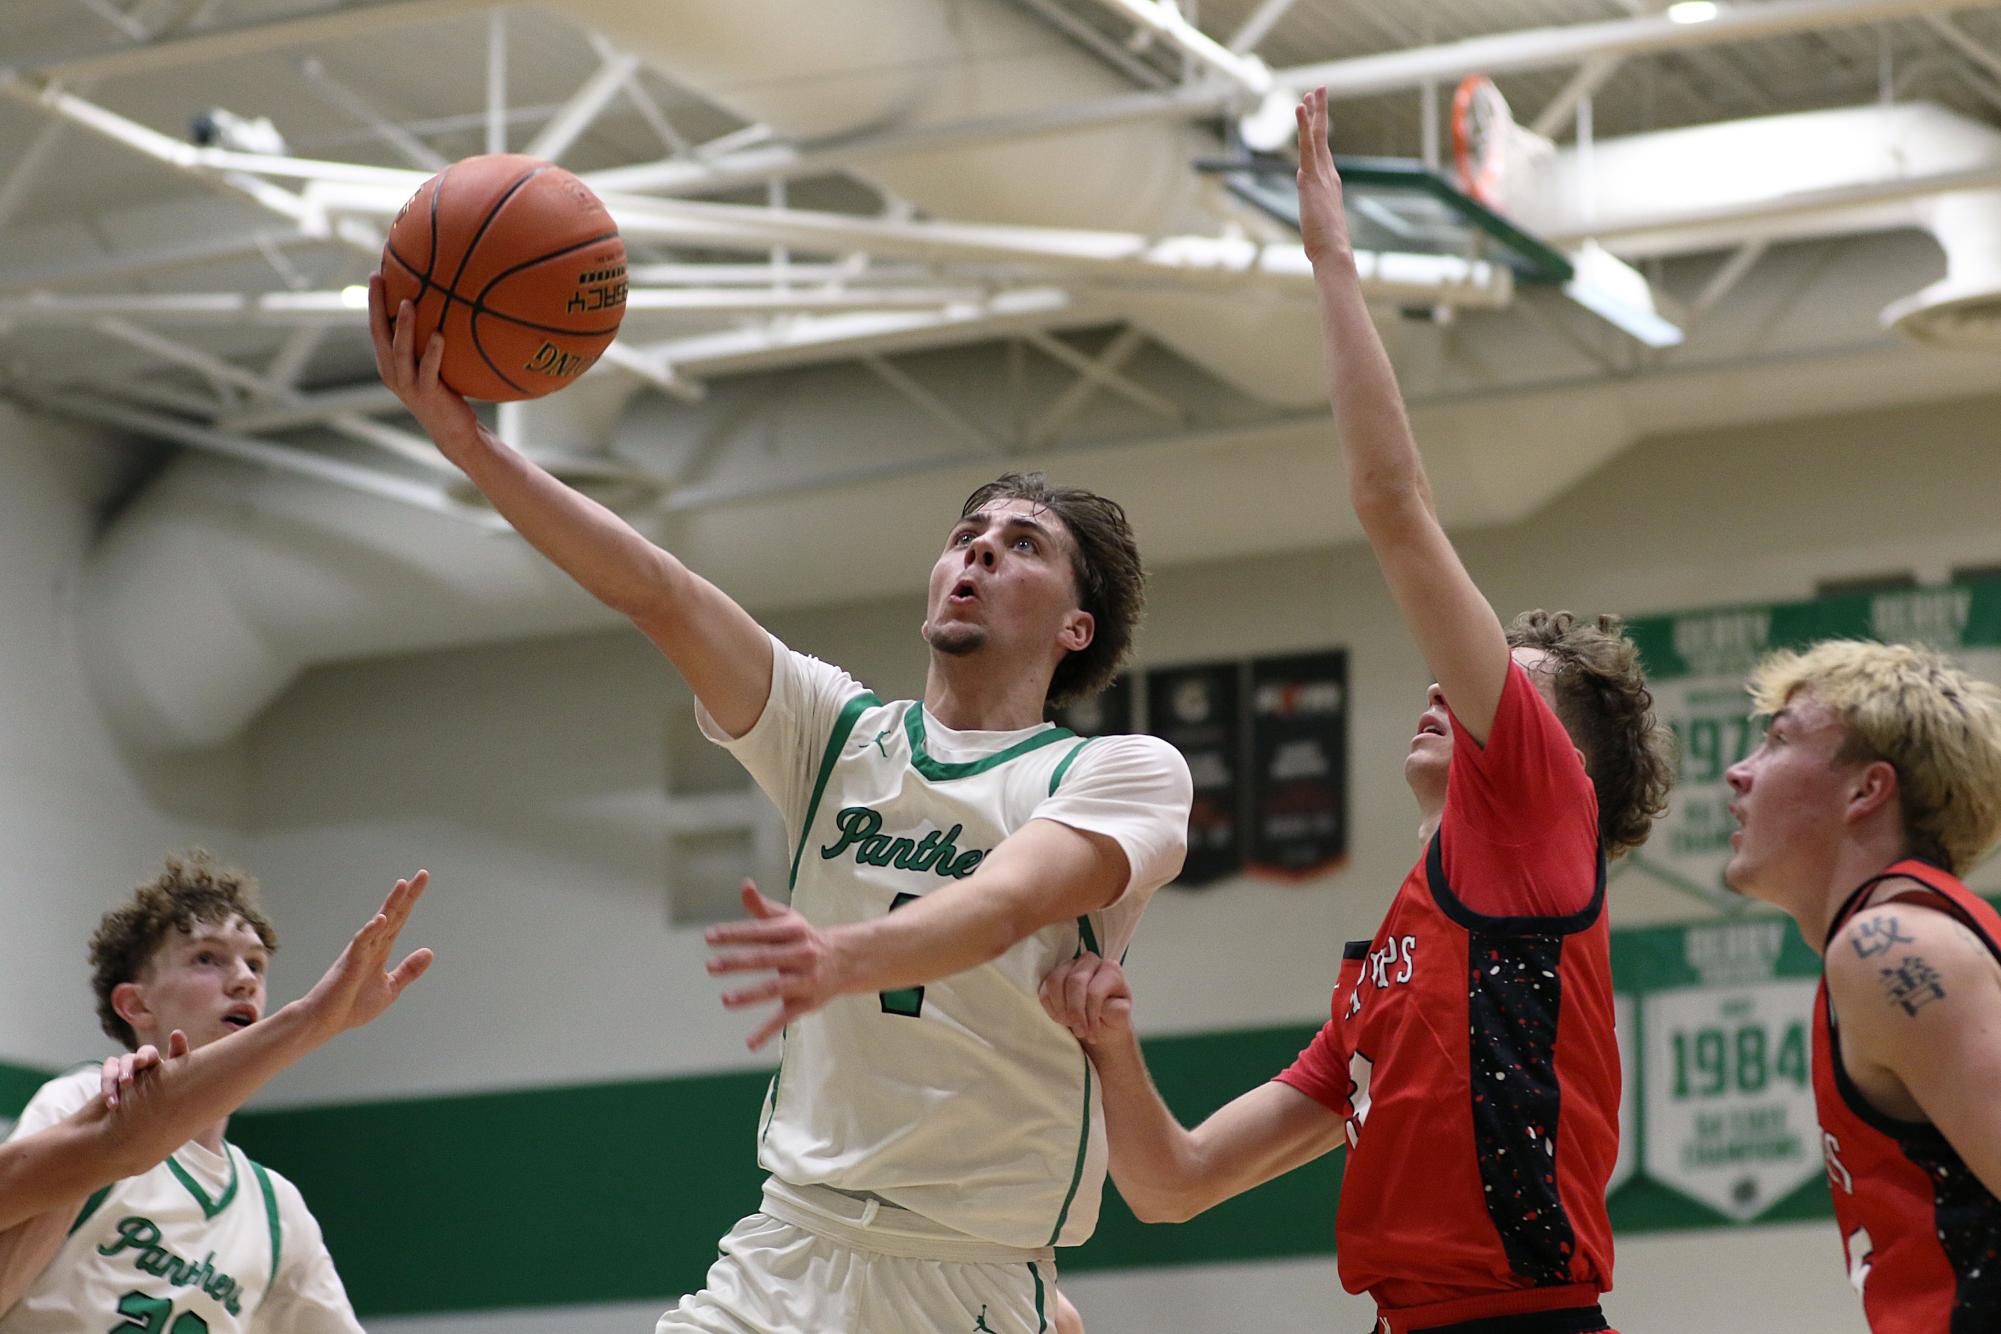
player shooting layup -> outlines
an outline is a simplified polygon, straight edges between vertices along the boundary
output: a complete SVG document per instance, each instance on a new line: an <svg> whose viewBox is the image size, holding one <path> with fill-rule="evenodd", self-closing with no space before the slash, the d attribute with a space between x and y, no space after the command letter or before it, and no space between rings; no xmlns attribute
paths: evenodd
<svg viewBox="0 0 2001 1334"><path fill-rule="evenodd" d="M276 936L252 902L253 882L200 856L171 860L165 873L104 919L91 945L102 1026L130 1049L169 1050L166 1067L120 1059L51 1080L24 1109L7 1161L27 1152L26 1189L43 1210L22 1220L13 1197L0 1207L11 1221L0 1240L0 1330L8 1334L101 1334L113 1328L191 1334L357 1334L360 1330L313 1218L293 1184L249 1159L223 1138L228 1113L272 1074L340 1031L371 1021L429 966L430 951L416 951L391 973L382 964L425 883L424 874L397 884L383 907L310 994L266 1017L265 966ZM79 1164L65 1151L80 1142L104 1155Z"/></svg>
<svg viewBox="0 0 2001 1334"><path fill-rule="evenodd" d="M1192 789L1184 760L1152 737L1080 740L1041 721L1046 704L1087 696L1109 682L1130 644L1142 601L1142 571L1122 510L1100 497L1013 475L974 492L950 527L931 573L923 632L931 652L924 699L883 703L839 669L787 649L721 591L481 428L463 399L438 381L442 339L416 357L406 317L390 329L379 277L371 282L371 321L380 372L441 449L533 545L654 641L694 690L706 734L733 752L784 814L795 848L789 909L745 886L750 921L712 929L712 972L770 974L725 994L727 1005L780 1004L751 1045L784 1031L781 1062L758 1129L760 1163L771 1172L762 1207L727 1236L705 1287L662 1317L659 1331L886 1334L914 1329L1032 1334L1053 1323L1053 1246L1080 1244L1095 1225L1105 1161L1102 1116L1089 1063L1068 1033L1041 1013L1036 989L1049 967L1083 950L1122 951L1150 894L1180 870Z"/></svg>
<svg viewBox="0 0 2001 1334"><path fill-rule="evenodd" d="M2001 1328L2001 917L1958 879L2001 839L2001 691L1968 676L1932 650L1836 640L1767 660L1750 678L1755 707L1772 715L1760 748L1727 772L1740 829L1733 837L1726 883L1790 913L1825 963L1815 1006L1813 1082L1832 1192L1850 1274L1873 1334L1984 1334Z"/></svg>
<svg viewBox="0 0 2001 1334"><path fill-rule="evenodd" d="M1405 765L1426 851L1400 887L1375 938L1348 946L1327 1025L1293 1067L1229 1104L1192 1132L1181 1127L1150 1084L1130 1023L1130 993L1117 964L1085 957L1063 965L1045 982L1046 1006L1082 1039L1104 1079L1114 1176L1125 1198L1143 1218L1183 1219L1346 1143L1349 1149L1335 1232L1343 1286L1376 1299L1379 1332L1574 1334L1608 1329L1596 1300L1611 1283L1611 1238L1603 1191L1616 1157L1619 1084L1604 903L1605 859L1641 842L1662 805L1671 766L1631 644L1612 628L1531 612L1505 632L1439 526L1387 357L1362 299L1327 141L1324 89L1299 107L1301 230L1319 287L1333 408L1354 505L1401 613L1437 679Z"/></svg>

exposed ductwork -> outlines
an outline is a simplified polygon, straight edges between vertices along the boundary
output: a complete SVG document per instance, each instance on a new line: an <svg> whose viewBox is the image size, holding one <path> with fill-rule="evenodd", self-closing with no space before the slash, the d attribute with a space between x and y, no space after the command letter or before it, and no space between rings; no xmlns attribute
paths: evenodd
<svg viewBox="0 0 2001 1334"><path fill-rule="evenodd" d="M1918 103L1845 108L1696 126L1600 141L1586 150L1565 148L1510 195L1511 213L1534 233L1559 240L1595 238L1627 259L1718 249L1754 243L1909 228L1928 231L1945 252L1947 276L1884 309L1883 322L1920 341L1959 346L2001 344L2001 132L1935 105ZM1979 187L1940 191L1941 185L1962 184Z"/></svg>
<svg viewBox="0 0 2001 1334"><path fill-rule="evenodd" d="M425 520L382 501L337 494L313 481L189 455L122 514L93 558L78 596L80 629L95 690L128 740L163 751L216 745L233 736L310 663L602 626L615 620L511 536ZM1865 196L1886 181L1994 170L1999 135L1934 107L1829 112L1598 142L1590 166L1597 197L1586 198L1576 154L1563 153L1523 212L1533 231L1604 238L1609 249L1633 256L1883 228L1926 227L1947 250L1948 277L1919 295L1907 321L2001 289L2001 227L1986 189L1933 198ZM665 25L653 0L576 0L565 12L735 112L799 141L1022 112L1058 101L1103 99L1126 85L1003 0L824 0L773 26L751 5L688 6ZM1321 409L1318 329L1311 302L1268 287L1254 295L1221 285L1214 291L1096 293L1092 299L1250 396L1303 410L1276 425L1061 456L1067 479L1117 492L1144 524L1152 561L1165 566L1349 538ZM1489 393L1414 411L1448 522L1474 524L1517 520L1645 434L1860 407L1909 390L1916 352L1863 354L1604 381L1529 394ZM1048 137L881 158L868 173L891 193L942 219L1216 236L1233 226L1229 207L1188 164L1217 146L1196 129L1153 120ZM931 538L884 531L856 551L848 515L924 507L1014 461L913 452L845 492L768 496L679 515L671 544L745 600L764 607L882 595L906 586ZM630 384L556 401L511 422L545 447L585 456L605 441ZM846 416L858 381L829 372L813 375L785 406L793 421ZM1946 360L1924 368L1928 397L1979 392L1988 368ZM691 437L731 406L685 407ZM734 348L717 363L723 374L760 349ZM1215 495L1258 495L1257 506L1217 507ZM841 561L800 561L797 553L837 550Z"/></svg>

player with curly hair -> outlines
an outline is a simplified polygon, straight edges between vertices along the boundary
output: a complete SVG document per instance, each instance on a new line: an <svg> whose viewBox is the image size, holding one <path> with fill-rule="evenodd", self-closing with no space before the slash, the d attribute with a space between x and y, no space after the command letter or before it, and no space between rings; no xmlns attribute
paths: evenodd
<svg viewBox="0 0 2001 1334"><path fill-rule="evenodd" d="M1324 89L1299 107L1301 227L1318 285L1333 413L1355 510L1405 622L1435 676L1403 769L1420 811L1420 855L1373 938L1346 946L1327 1023L1294 1065L1187 1131L1152 1089L1131 1024L1131 993L1117 964L1086 957L1061 964L1044 983L1045 1007L1082 1039L1104 1081L1114 1181L1142 1219L1181 1220L1344 1144L1349 1148L1335 1226L1342 1284L1376 1301L1379 1334L1507 1329L1515 1334L1581 1334L1608 1329L1597 1299L1611 1285L1612 1241L1604 1194L1617 1154L1620 1083L1604 900L1606 861L1641 843L1663 806L1672 771L1668 733L1657 722L1635 649L1615 621L1530 611L1505 629L1470 577L1440 524L1389 362L1364 304L1327 141Z"/></svg>
<svg viewBox="0 0 2001 1334"><path fill-rule="evenodd" d="M181 1334L234 1331L295 1334L356 1334L359 1328L311 1214L292 1183L249 1159L223 1138L229 1113L274 1074L333 1036L378 1017L430 964L430 950L417 950L392 970L384 970L390 950L429 878L423 872L397 885L308 995L267 1015L265 970L277 936L256 905L255 881L198 850L169 860L164 872L104 917L89 947L101 1025L128 1053L51 1080L36 1093L0 1154L0 1330L8 1334L99 1334L113 1324Z"/></svg>

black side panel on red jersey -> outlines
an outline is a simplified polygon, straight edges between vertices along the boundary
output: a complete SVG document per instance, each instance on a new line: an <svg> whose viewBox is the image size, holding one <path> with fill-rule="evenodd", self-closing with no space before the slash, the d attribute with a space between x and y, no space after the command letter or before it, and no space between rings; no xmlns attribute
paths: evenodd
<svg viewBox="0 0 2001 1334"><path fill-rule="evenodd" d="M1474 933L1469 936L1469 1032L1472 1112L1476 1151L1488 1210L1513 1272L1541 1286L1570 1283L1575 1238L1557 1186L1556 1158L1561 1099L1555 1061L1561 994L1561 937Z"/></svg>
<svg viewBox="0 0 2001 1334"><path fill-rule="evenodd" d="M1925 1170L1932 1183L1938 1239L1956 1278L1949 1334L1994 1334L2001 1311L2001 1213L1997 1213L1995 1199L1941 1135L1935 1134L1898 1137L1902 1148L1912 1161Z"/></svg>

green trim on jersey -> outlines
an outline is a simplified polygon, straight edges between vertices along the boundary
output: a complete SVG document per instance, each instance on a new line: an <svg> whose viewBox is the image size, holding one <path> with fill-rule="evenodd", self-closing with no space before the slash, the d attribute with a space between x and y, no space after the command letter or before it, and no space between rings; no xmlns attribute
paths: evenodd
<svg viewBox="0 0 2001 1334"><path fill-rule="evenodd" d="M1065 1225L1069 1211L1079 1188L1089 1145L1091 1122L1090 1114L1092 1083L1092 1064L1087 1054L1082 1057L1084 1070L1084 1092L1079 1144L1071 1182L1047 1245L1055 1246Z"/></svg>
<svg viewBox="0 0 2001 1334"><path fill-rule="evenodd" d="M799 841L788 877L788 890L795 886L800 865L809 837L813 821L834 767L847 740L863 712L870 708L880 707L882 702L872 694L865 691L852 698L844 705L831 730L813 790L804 814Z"/></svg>
<svg viewBox="0 0 2001 1334"><path fill-rule="evenodd" d="M211 1220L229 1206L238 1191L239 1177L235 1153L225 1141L224 1154L230 1166L230 1179L219 1200L211 1202L201 1187L172 1155L166 1161L172 1173L202 1208L206 1218Z"/></svg>
<svg viewBox="0 0 2001 1334"><path fill-rule="evenodd" d="M788 893L795 888L800 865L810 837L811 827L833 770L848 739L862 714L871 708L881 707L881 701L870 692L865 691L848 700L835 720L802 822L799 841L788 876ZM782 1030L779 1064L770 1081L767 1092L767 1113L759 1134L760 1150L775 1114L777 1094L784 1067L784 1034Z"/></svg>
<svg viewBox="0 0 2001 1334"><path fill-rule="evenodd" d="M982 773L1020 756L1076 736L1071 731L1057 726L1041 732L992 755L976 761L946 763L934 759L924 750L925 728L921 701L910 701L905 710L904 727L910 747L912 766L925 778L935 782L954 780Z"/></svg>
<svg viewBox="0 0 2001 1334"><path fill-rule="evenodd" d="M274 1188L264 1168L254 1160L247 1160L260 1186L264 1202L271 1247L270 1286L275 1287L281 1255L282 1230L278 1202ZM267 1286L267 1296L270 1290Z"/></svg>
<svg viewBox="0 0 2001 1334"><path fill-rule="evenodd" d="M1091 922L1087 915L1080 915L1077 919L1080 935L1080 942L1077 957L1087 951L1102 958L1103 952Z"/></svg>
<svg viewBox="0 0 2001 1334"><path fill-rule="evenodd" d="M1091 743L1092 738L1085 738L1070 750L1052 773L1048 791L1050 796L1054 795L1066 773L1081 751Z"/></svg>
<svg viewBox="0 0 2001 1334"><path fill-rule="evenodd" d="M1045 1313L1045 1286L1037 1266L1033 1261L1027 1264L1034 1282L1034 1295L1035 1309L1038 1322L1036 1331L1040 1334L1047 1329L1047 1321Z"/></svg>
<svg viewBox="0 0 2001 1334"><path fill-rule="evenodd" d="M116 1183L102 1187L88 1198L66 1235L74 1235L104 1203Z"/></svg>

